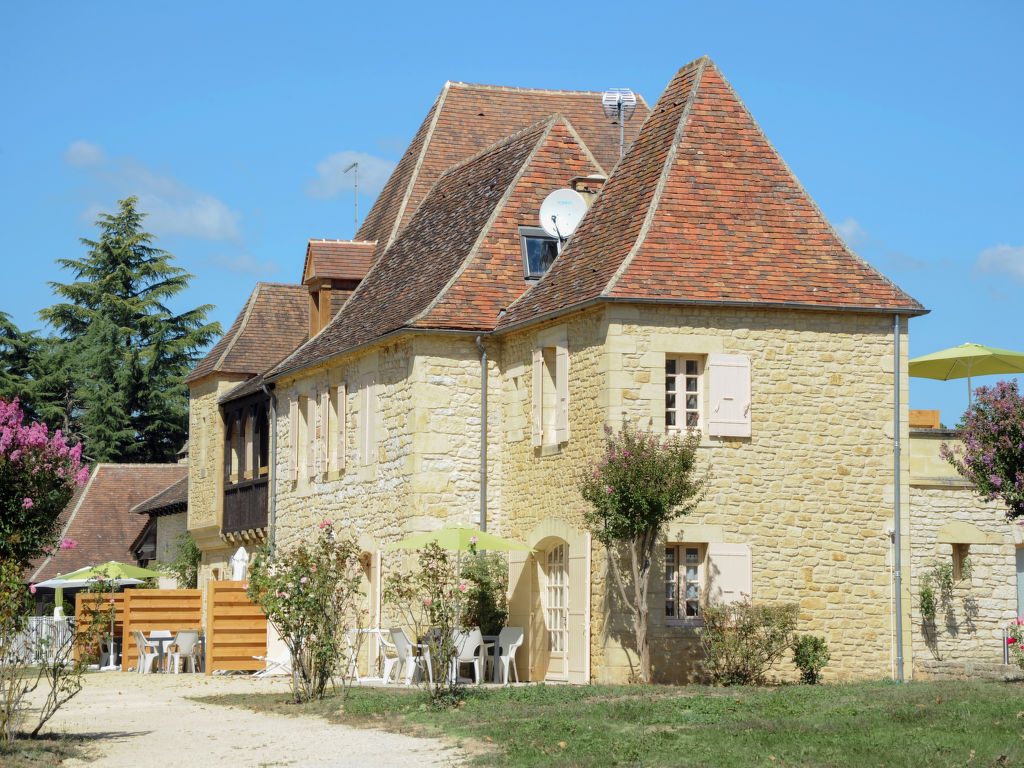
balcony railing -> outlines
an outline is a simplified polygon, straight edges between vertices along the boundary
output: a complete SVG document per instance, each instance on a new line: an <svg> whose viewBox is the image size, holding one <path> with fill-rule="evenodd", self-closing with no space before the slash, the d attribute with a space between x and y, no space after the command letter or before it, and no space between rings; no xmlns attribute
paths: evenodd
<svg viewBox="0 0 1024 768"><path fill-rule="evenodd" d="M225 486L222 534L232 534L266 527L268 523L268 478L264 477L241 481L235 484Z"/></svg>

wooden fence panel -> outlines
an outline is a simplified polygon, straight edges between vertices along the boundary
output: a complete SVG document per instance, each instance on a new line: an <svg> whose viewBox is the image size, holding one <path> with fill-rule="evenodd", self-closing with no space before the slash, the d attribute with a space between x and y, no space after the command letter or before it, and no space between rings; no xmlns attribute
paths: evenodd
<svg viewBox="0 0 1024 768"><path fill-rule="evenodd" d="M131 633L137 630L147 633L154 630L169 630L172 634L179 630L202 630L202 590L174 590L128 589L123 593L125 597L125 618L122 636L122 670L135 667L138 662L137 647Z"/></svg>
<svg viewBox="0 0 1024 768"><path fill-rule="evenodd" d="M221 670L254 671L264 669L266 664L252 657L265 655L267 646L267 620L259 607L249 600L246 594L248 583L243 581L209 581L207 598L208 626L206 648L206 674Z"/></svg>
<svg viewBox="0 0 1024 768"><path fill-rule="evenodd" d="M115 610L114 637L122 637L124 625L124 592L103 594L79 592L75 596L75 624L77 628L85 627L91 620L92 613L97 607L97 601L108 601L112 597L114 601ZM76 645L74 658L79 659L82 649ZM97 645L94 649L98 660L99 649Z"/></svg>

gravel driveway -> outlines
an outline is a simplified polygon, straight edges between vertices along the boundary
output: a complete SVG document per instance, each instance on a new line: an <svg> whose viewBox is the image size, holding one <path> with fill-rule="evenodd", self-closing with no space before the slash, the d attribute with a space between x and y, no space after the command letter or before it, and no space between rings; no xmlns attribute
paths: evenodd
<svg viewBox="0 0 1024 768"><path fill-rule="evenodd" d="M286 679L254 680L248 678L195 675L138 675L134 673L87 674L83 691L52 718L45 731L86 736L90 739L87 748L93 761L68 760L63 765L111 768L137 768L148 765L170 765L243 768L265 766L307 766L314 768L369 766L376 768L407 766L453 766L462 764L461 752L437 740L338 725L318 719L258 713L247 710L192 701L189 697L233 693L287 691Z"/></svg>

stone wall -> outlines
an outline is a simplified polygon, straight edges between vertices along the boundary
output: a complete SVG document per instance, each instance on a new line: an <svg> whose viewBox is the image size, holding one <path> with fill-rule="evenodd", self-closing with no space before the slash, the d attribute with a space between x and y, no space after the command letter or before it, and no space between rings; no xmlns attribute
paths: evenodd
<svg viewBox="0 0 1024 768"><path fill-rule="evenodd" d="M180 513L158 516L157 522L156 559L158 563L170 563L175 559L179 542L178 537L187 532L187 516L185 512ZM163 576L159 580L159 589L173 589L177 588L176 580L172 577Z"/></svg>
<svg viewBox="0 0 1024 768"><path fill-rule="evenodd" d="M912 468L910 577L914 671L917 677L967 678L980 676L997 678L1020 674L1019 668L1003 666L1004 630L1017 615L1017 594L1015 556L1016 547L1024 545L1022 527L1005 521L1005 506L999 501L986 502L980 499L949 465L938 457L942 441L953 441L953 433L945 430L921 430L911 434ZM934 618L923 617L920 608L921 579L938 564L952 562L955 543L965 547L972 566L970 576L955 584L950 601L938 605Z"/></svg>

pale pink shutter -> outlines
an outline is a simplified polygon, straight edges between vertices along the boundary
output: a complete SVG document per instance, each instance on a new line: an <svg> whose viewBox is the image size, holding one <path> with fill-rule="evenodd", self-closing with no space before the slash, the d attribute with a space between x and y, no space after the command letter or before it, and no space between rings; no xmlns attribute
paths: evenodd
<svg viewBox="0 0 1024 768"><path fill-rule="evenodd" d="M556 348L556 368L555 372L557 403L556 425L557 423L555 442L560 443L568 442L569 436L569 356L566 342L562 342Z"/></svg>
<svg viewBox="0 0 1024 768"><path fill-rule="evenodd" d="M543 371L544 365L542 348L535 348L533 352L532 383L532 409L531 413L532 435L532 445L536 447L542 445L543 439Z"/></svg>
<svg viewBox="0 0 1024 768"><path fill-rule="evenodd" d="M708 387L709 391L708 406L708 434L712 436L739 437L749 437L751 433L751 407L750 362L746 355L731 355L713 354L708 356Z"/></svg>
<svg viewBox="0 0 1024 768"><path fill-rule="evenodd" d="M315 454L316 450L316 441L315 437L316 431L316 391L309 394L306 399L306 420L305 449L304 453L305 457L305 476L312 477L316 471L315 466L316 458Z"/></svg>
<svg viewBox="0 0 1024 768"><path fill-rule="evenodd" d="M322 474L328 471L330 444L330 388L326 386L320 391L320 417L318 429L317 452L317 473Z"/></svg>
<svg viewBox="0 0 1024 768"><path fill-rule="evenodd" d="M346 460L347 437L347 388L344 382L337 387L337 447L336 468L339 470L344 469Z"/></svg>
<svg viewBox="0 0 1024 768"><path fill-rule="evenodd" d="M293 396L289 401L289 458L287 471L289 480L296 481L298 476L299 440L299 406L297 396Z"/></svg>
<svg viewBox="0 0 1024 768"><path fill-rule="evenodd" d="M705 561L704 600L709 603L729 603L739 601L752 595L752 564L751 549L748 544L735 544L713 543L708 545Z"/></svg>

